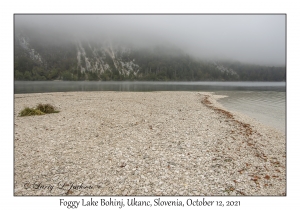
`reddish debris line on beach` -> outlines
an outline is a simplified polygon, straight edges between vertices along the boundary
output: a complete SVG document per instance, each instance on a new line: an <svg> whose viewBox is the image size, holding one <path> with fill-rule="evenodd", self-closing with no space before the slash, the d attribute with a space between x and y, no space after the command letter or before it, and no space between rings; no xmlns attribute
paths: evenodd
<svg viewBox="0 0 300 210"><path fill-rule="evenodd" d="M232 113L223 109L217 107L209 100L210 96L208 95L204 95L204 97L201 102L201 103L217 112L225 116L235 123L239 126L241 130L240 131L236 131L232 130L230 134L236 133L244 135L246 138L247 145L255 151L255 156L260 158L265 162L269 161L272 165L276 167L280 167L284 169L285 168L275 157L275 161L270 159L266 156L262 150L260 150L258 145L255 145L259 142L252 140L256 137L262 137L262 135L255 130L252 129L250 124L245 123L235 119ZM256 174L252 174L253 178L251 180L253 181L259 186L258 180L262 178ZM265 175L265 179L269 180L270 176L269 175ZM238 172L241 174L243 173L244 169L243 169ZM240 194L245 195L243 192L239 192ZM268 170L265 166L266 171L265 172L269 171ZM275 178L279 176L271 176ZM277 169L276 170L277 172L281 172Z"/></svg>

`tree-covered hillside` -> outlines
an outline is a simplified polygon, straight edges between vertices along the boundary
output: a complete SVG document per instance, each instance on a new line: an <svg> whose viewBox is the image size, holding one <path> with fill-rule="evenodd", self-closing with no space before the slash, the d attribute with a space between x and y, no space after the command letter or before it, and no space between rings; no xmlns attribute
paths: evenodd
<svg viewBox="0 0 300 210"><path fill-rule="evenodd" d="M73 38L63 40L59 40L54 36L50 39L44 39L42 33L31 34L27 31L19 31L15 33L14 54L14 80L101 80L105 81L110 80L139 80L182 81L285 81L286 77L286 71L285 67L262 66L247 64L243 64L238 62L210 61L201 60L185 53L178 48L162 45L149 48L140 48L107 39L92 40Z"/></svg>

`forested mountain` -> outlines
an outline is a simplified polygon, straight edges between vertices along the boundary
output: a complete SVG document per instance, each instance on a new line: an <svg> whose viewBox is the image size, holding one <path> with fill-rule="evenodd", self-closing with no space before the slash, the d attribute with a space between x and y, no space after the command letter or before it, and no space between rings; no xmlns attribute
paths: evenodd
<svg viewBox="0 0 300 210"><path fill-rule="evenodd" d="M264 66L225 61L212 61L202 60L194 57L173 46L163 44L150 47L138 47L133 44L130 44L102 37L92 39L73 37L64 37L60 34L45 37L42 32L37 33L24 30L15 31L14 44L14 80L75 80L114 80L118 81L123 80L147 80L176 81L281 81L285 81L286 77L286 71L285 67Z"/></svg>

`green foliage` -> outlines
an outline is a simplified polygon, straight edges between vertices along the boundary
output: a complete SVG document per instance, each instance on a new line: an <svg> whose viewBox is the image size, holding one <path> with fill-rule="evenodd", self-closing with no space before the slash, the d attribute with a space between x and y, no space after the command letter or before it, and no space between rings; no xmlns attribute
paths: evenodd
<svg viewBox="0 0 300 210"><path fill-rule="evenodd" d="M32 80L32 76L31 72L27 71L25 71L24 76L24 78L23 76L24 80Z"/></svg>
<svg viewBox="0 0 300 210"><path fill-rule="evenodd" d="M222 62L221 64L225 66L227 66L233 69L239 76L239 80L242 81L285 81L286 79L286 68L284 67L276 67L264 66L247 64L243 64L239 62Z"/></svg>
<svg viewBox="0 0 300 210"><path fill-rule="evenodd" d="M98 75L94 72L88 72L88 80L93 81L98 81L99 79Z"/></svg>
<svg viewBox="0 0 300 210"><path fill-rule="evenodd" d="M130 69L129 75L120 74L122 66L120 62L114 62L110 55L102 49L99 49L100 45L92 42L82 41L82 45L91 64L95 65L96 59L93 59L94 53L100 56L105 56L104 63L109 65L109 69L101 74L98 72L81 72L81 66L86 68L85 56L81 55L81 64L77 65L77 52L76 45L70 41L57 41L58 37L52 37L54 40L44 40L42 34L36 34L29 31L25 32L30 35L30 47L35 49L42 57L42 63L31 59L29 53L18 44L17 38L15 38L14 71L14 80L53 80L58 79L75 81L86 80L105 80L103 81L114 80L118 81L125 80L148 80L152 81L156 80L165 81L206 81L210 80L217 81L286 81L286 67L274 67L244 64L237 62L217 62L221 65L236 72L235 74L220 71L214 63L205 61L198 60L184 53L179 49L172 47L158 46L151 49L133 49L125 52L120 50L115 52L116 57L124 62L133 62L139 66L133 66L133 73Z"/></svg>
<svg viewBox="0 0 300 210"><path fill-rule="evenodd" d="M82 74L81 71L77 71L77 80L78 80L80 81L85 80L86 76L83 72Z"/></svg>
<svg viewBox="0 0 300 210"><path fill-rule="evenodd" d="M19 72L17 69L15 72L14 78L17 80L23 80L24 78L22 77L24 77L22 72Z"/></svg>
<svg viewBox="0 0 300 210"><path fill-rule="evenodd" d="M18 53L15 54L14 67L15 71L18 71L24 73L27 71L30 72L33 68L33 67L37 65L38 64L34 64L36 63L30 59L29 55L24 54L18 55Z"/></svg>
<svg viewBox="0 0 300 210"><path fill-rule="evenodd" d="M43 68L39 66L35 66L32 70L31 73L32 71L32 80L37 80L42 81L47 80L46 75L47 74Z"/></svg>
<svg viewBox="0 0 300 210"><path fill-rule="evenodd" d="M60 111L55 110L55 107L53 105L49 104L41 104L41 103L37 105L36 108L38 110L39 110L44 113L57 113Z"/></svg>
<svg viewBox="0 0 300 210"><path fill-rule="evenodd" d="M19 114L19 116L27 116L38 115L42 115L52 113L56 113L60 112L56 110L55 109L52 105L48 104L39 104L35 107L37 108L33 108L25 107Z"/></svg>
<svg viewBox="0 0 300 210"><path fill-rule="evenodd" d="M107 81L108 81L112 79L112 73L108 70L105 71L105 72L101 74L100 78L102 79L100 80Z"/></svg>
<svg viewBox="0 0 300 210"><path fill-rule="evenodd" d="M105 60L106 63L108 64L112 71L116 71L116 68L112 59L108 53L106 53Z"/></svg>
<svg viewBox="0 0 300 210"><path fill-rule="evenodd" d="M137 78L135 76L133 72L134 71L130 71L130 72L127 78L125 76L125 79L133 80Z"/></svg>
<svg viewBox="0 0 300 210"><path fill-rule="evenodd" d="M71 73L66 71L62 73L62 79L66 81L72 81L73 79L73 77Z"/></svg>
<svg viewBox="0 0 300 210"><path fill-rule="evenodd" d="M85 69L86 67L86 65L85 58L81 53L80 62L81 60L81 64Z"/></svg>
<svg viewBox="0 0 300 210"><path fill-rule="evenodd" d="M48 74L48 79L51 80L57 79L59 75L58 70L54 68L55 69L51 69Z"/></svg>
<svg viewBox="0 0 300 210"><path fill-rule="evenodd" d="M39 110L32 108L27 107L23 109L19 114L19 116L27 116L38 115L42 115L46 114L44 113Z"/></svg>
<svg viewBox="0 0 300 210"><path fill-rule="evenodd" d="M286 72L285 67L270 67L266 66L252 65L230 62L219 62L219 64L228 69L232 69L236 74L224 71L220 71L214 63L206 61L197 60L187 55L185 55L179 52L176 53L168 52L162 48L158 47L152 51L150 50L142 50L133 52L132 55L138 65L140 66L138 79L141 80L180 81L251 81L285 81L286 77Z"/></svg>

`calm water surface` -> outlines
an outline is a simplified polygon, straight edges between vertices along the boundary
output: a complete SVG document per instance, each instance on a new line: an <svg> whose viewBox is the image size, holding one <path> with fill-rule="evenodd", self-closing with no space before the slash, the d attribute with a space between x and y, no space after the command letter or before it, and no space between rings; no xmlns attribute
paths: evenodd
<svg viewBox="0 0 300 210"><path fill-rule="evenodd" d="M286 128L286 92L270 91L219 91L215 94L225 95L229 96L218 100L220 103L229 110L239 112L247 115L265 124L275 128L285 134Z"/></svg>
<svg viewBox="0 0 300 210"><path fill-rule="evenodd" d="M78 91L144 91L202 91L215 92L216 94L227 95L228 97L219 100L227 109L243 113L263 123L276 128L284 133L285 133L286 117L286 82L100 82L82 81L78 82L66 81L15 81L14 86L14 94L23 93L61 92Z"/></svg>
<svg viewBox="0 0 300 210"><path fill-rule="evenodd" d="M201 91L224 90L266 90L285 91L285 82L103 82L81 81L77 82L69 81L16 81L14 84L14 89L15 93L30 93L53 92L83 91Z"/></svg>

